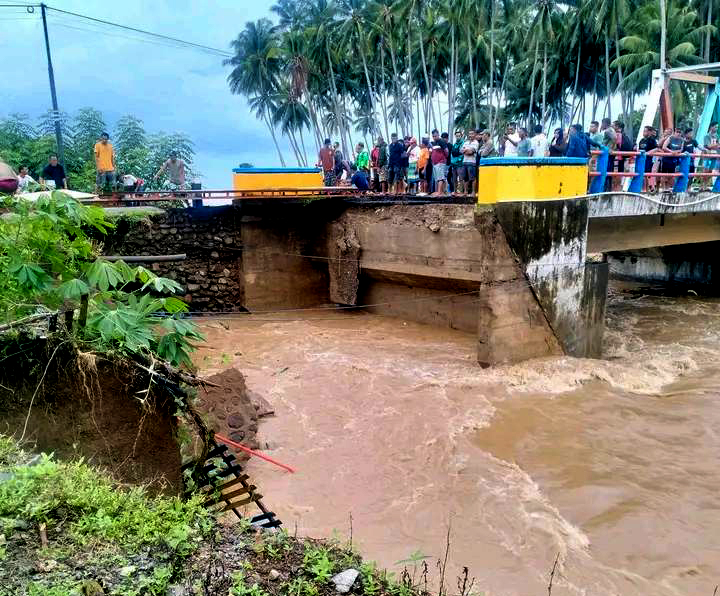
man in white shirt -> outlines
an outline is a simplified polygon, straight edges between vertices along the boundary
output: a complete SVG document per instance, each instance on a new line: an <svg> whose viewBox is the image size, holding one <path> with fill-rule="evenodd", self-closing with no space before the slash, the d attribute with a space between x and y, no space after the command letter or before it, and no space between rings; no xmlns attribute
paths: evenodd
<svg viewBox="0 0 720 596"><path fill-rule="evenodd" d="M548 142L547 137L544 132L541 125L536 125L534 128L534 136L530 139L531 147L531 151L530 155L533 157L545 157L548 149Z"/></svg>
<svg viewBox="0 0 720 596"><path fill-rule="evenodd" d="M504 145L504 157L518 157L518 152L517 147L520 142L520 136L516 132L516 126L514 123L510 123L507 128L504 137L503 135Z"/></svg>
<svg viewBox="0 0 720 596"><path fill-rule="evenodd" d="M29 175L27 166L21 166L18 177L18 188L17 192L22 193L27 192L30 184L36 184L36 181Z"/></svg>

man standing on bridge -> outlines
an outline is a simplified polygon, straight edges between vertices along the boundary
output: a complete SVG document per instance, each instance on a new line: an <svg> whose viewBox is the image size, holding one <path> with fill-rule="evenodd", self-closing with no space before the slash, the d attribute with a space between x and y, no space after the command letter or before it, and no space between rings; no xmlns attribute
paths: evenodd
<svg viewBox="0 0 720 596"><path fill-rule="evenodd" d="M335 152L331 146L331 140L327 137L324 142L324 146L319 151L317 166L322 167L323 173L323 182L326 187L335 185Z"/></svg>
<svg viewBox="0 0 720 596"><path fill-rule="evenodd" d="M109 133L103 132L100 137L100 140L94 145L94 154L96 165L96 194L105 189L106 185L113 191L115 183L115 174L114 151L113 146L109 141Z"/></svg>
<svg viewBox="0 0 720 596"><path fill-rule="evenodd" d="M178 155L176 151L171 151L169 160L165 161L154 177L154 181L166 170L168 174L168 183L171 190L180 190L185 188L185 163L183 159L178 159Z"/></svg>

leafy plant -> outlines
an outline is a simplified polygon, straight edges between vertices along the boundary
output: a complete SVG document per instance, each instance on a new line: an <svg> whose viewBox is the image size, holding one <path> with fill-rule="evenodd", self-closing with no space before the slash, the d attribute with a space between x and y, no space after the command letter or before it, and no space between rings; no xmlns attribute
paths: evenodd
<svg viewBox="0 0 720 596"><path fill-rule="evenodd" d="M319 588L312 582L302 577L298 577L284 585L289 596L318 596L319 592Z"/></svg>
<svg viewBox="0 0 720 596"><path fill-rule="evenodd" d="M245 573L241 571L233 573L233 585L230 590L230 596L267 596L267 594L257 583L253 583L251 586L248 586L245 580Z"/></svg>
<svg viewBox="0 0 720 596"><path fill-rule="evenodd" d="M315 581L321 583L325 583L332 577L334 565L330 558L326 548L309 545L306 548L303 560L303 566L306 571L311 574Z"/></svg>
<svg viewBox="0 0 720 596"><path fill-rule="evenodd" d="M103 236L114 224L105 218L103 209L83 205L59 190L43 196L34 203L13 197L6 197L2 203L11 212L0 220L0 321L9 321L43 310L80 308L87 304L87 325L76 332L78 340L86 342L96 351L116 351L126 354L153 354L177 366L191 366L190 353L194 348L193 342L204 340L193 323L179 318L187 309L186 304L174 295L183 289L177 282L158 276L142 266L132 267L121 261L111 262L99 256L99 249L90 236L89 229Z"/></svg>

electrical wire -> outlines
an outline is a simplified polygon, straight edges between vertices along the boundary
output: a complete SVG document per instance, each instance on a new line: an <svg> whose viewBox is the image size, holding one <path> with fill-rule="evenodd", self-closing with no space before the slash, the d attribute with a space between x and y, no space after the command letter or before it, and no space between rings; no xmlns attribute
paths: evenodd
<svg viewBox="0 0 720 596"><path fill-rule="evenodd" d="M95 23L118 28L148 36L156 39L179 44L185 47L192 48L209 52L226 57L231 57L234 55L229 51L184 40L153 32L117 23L57 8L50 6L46 6L47 10L62 14L71 16Z"/></svg>
<svg viewBox="0 0 720 596"><path fill-rule="evenodd" d="M68 24L57 20L53 17L50 21L54 26L70 30L102 35L109 38L122 39L163 47L175 49L186 49L178 44L165 43L150 39L144 39L140 37L133 37L105 31L98 29L86 28ZM203 52L209 55L215 55L208 52Z"/></svg>

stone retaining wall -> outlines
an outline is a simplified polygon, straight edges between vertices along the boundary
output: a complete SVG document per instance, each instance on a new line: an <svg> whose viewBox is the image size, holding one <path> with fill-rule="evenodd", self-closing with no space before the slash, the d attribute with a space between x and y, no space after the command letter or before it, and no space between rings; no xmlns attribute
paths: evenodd
<svg viewBox="0 0 720 596"><path fill-rule="evenodd" d="M143 264L148 268L160 275L177 281L185 289L184 296L192 311L233 311L242 309L243 299L243 285L241 281L241 246L239 222L236 209L229 207L169 209L165 213L149 216L149 221L133 222L121 222L112 240L105 249L105 254L128 255L165 255L186 253L187 257L185 261L158 262Z"/></svg>

